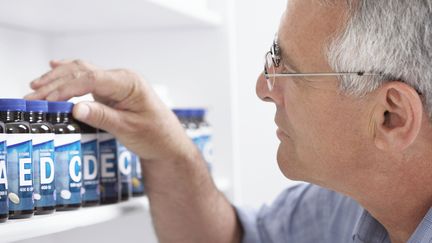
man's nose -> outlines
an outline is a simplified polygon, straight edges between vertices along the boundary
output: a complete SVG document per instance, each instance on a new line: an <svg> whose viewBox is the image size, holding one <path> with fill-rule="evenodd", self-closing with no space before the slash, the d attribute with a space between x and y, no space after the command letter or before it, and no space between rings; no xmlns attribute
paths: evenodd
<svg viewBox="0 0 432 243"><path fill-rule="evenodd" d="M258 97L262 100L266 102L274 102L270 95L270 91L267 85L267 83L266 79L263 74L264 73L260 73L260 74L258 77L256 85L256 93Z"/></svg>

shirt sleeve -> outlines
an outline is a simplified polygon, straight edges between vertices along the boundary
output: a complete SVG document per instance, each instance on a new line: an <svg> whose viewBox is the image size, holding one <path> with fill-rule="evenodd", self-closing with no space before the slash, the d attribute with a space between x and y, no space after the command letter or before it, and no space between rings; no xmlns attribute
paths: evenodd
<svg viewBox="0 0 432 243"><path fill-rule="evenodd" d="M303 183L284 190L270 206L265 205L258 210L244 207L235 207L240 222L243 229L243 234L242 243L249 243L294 242L298 243L315 242L348 242L351 237L352 229L356 221L356 218L360 209L359 205L352 200L335 192L310 184Z"/></svg>

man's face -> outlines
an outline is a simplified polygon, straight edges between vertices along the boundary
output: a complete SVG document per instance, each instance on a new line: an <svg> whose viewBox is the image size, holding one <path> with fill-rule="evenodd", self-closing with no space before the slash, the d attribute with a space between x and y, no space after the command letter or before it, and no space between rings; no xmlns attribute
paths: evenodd
<svg viewBox="0 0 432 243"><path fill-rule="evenodd" d="M266 85L265 78L261 75L257 82L257 94L261 99L275 103L277 109L275 120L278 127L277 134L280 140L280 145L278 151L278 164L285 176L292 179L309 181L323 185L330 182L345 181L344 177L351 175L353 171L365 166L362 161L366 159L365 151L369 151L372 144L370 135L369 122L371 105L366 103L364 99L348 96L339 92L339 81L335 78L324 77L303 79L282 77L276 78L274 89L270 92ZM282 54L281 66L275 72L334 72L328 64L325 51L330 39L334 34L343 29L346 19L347 9L344 1L339 1L331 7L319 4L319 0L289 0L288 7L282 18L278 38Z"/></svg>

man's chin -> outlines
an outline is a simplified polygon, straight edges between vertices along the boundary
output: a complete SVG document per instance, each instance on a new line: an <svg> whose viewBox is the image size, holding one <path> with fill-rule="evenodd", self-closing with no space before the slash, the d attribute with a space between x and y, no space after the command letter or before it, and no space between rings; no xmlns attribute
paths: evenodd
<svg viewBox="0 0 432 243"><path fill-rule="evenodd" d="M282 153L280 145L278 150L277 157L277 161L279 168L284 176L290 180L299 181L304 179L301 175L298 164L296 167L295 159L289 157Z"/></svg>

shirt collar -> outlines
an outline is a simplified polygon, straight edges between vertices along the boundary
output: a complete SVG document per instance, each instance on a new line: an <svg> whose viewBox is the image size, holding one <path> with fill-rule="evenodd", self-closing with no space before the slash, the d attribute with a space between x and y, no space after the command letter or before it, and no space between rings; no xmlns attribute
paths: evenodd
<svg viewBox="0 0 432 243"><path fill-rule="evenodd" d="M410 243L416 243L431 242L432 236L432 208L429 209L429 210L414 232L413 234L408 241Z"/></svg>
<svg viewBox="0 0 432 243"><path fill-rule="evenodd" d="M352 236L353 242L357 243L361 243L365 242L370 243L379 243L390 242L386 229L374 218L365 210L364 210L362 214L358 220L354 228Z"/></svg>

